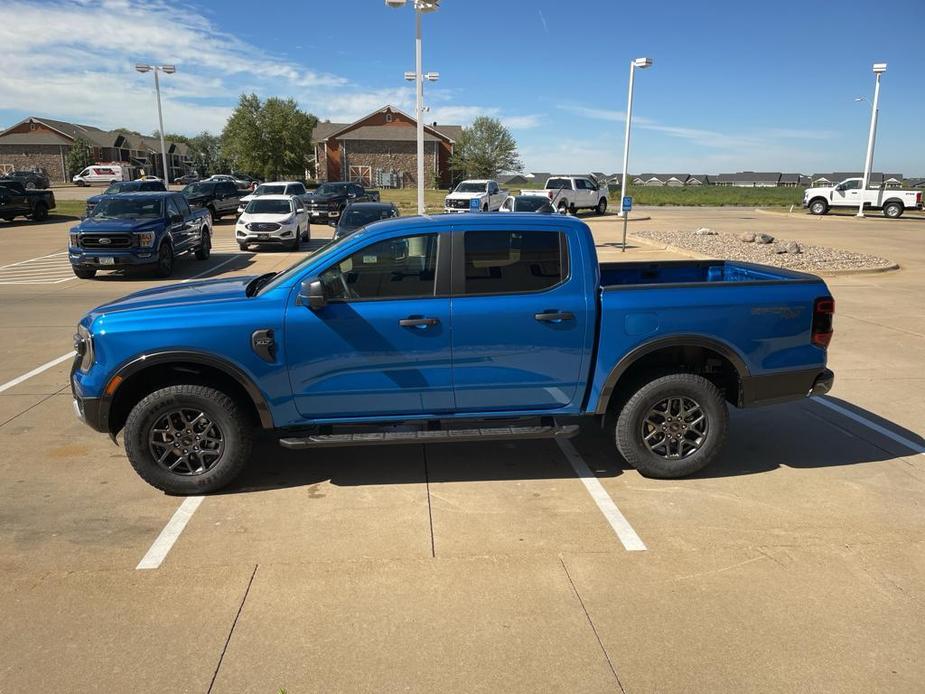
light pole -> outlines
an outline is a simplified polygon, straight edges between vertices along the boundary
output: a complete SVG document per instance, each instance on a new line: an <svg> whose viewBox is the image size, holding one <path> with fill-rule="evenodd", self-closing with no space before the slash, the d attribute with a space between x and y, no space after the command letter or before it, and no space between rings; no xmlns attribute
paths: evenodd
<svg viewBox="0 0 925 694"><path fill-rule="evenodd" d="M630 66L630 70L625 128L624 152L621 182L621 201L620 216L626 216L622 209L622 198L626 196L629 147L634 84L634 73L636 68L644 69L650 67L653 62L651 58L641 57L631 61Z"/></svg>
<svg viewBox="0 0 925 694"><path fill-rule="evenodd" d="M176 72L176 65L159 65L137 64L135 66L136 71L140 73L154 72L154 76L159 126L159 132L162 158L164 182L165 187L169 187L169 170L164 135L164 129L160 96L158 72L162 71L167 74L172 74Z"/></svg>
<svg viewBox="0 0 925 694"><path fill-rule="evenodd" d="M413 5L416 17L416 36L415 51L416 65L415 72L404 72L405 80L416 82L416 112L417 148L416 152L417 164L417 192L418 214L423 216L425 212L424 191L424 137L423 118L425 110L423 99L423 80L436 81L439 77L439 73L433 72L423 73L422 62L422 43L421 18L423 14L438 10L439 0L414 0ZM384 0L388 7L399 8L407 4L407 0Z"/></svg>
<svg viewBox="0 0 925 694"><path fill-rule="evenodd" d="M880 88L880 79L882 74L886 72L887 63L875 63L872 68L875 75L875 88L872 109L865 165L862 183L859 206L857 217L864 217L864 199L868 187L872 164L875 141L878 116L878 107Z"/></svg>

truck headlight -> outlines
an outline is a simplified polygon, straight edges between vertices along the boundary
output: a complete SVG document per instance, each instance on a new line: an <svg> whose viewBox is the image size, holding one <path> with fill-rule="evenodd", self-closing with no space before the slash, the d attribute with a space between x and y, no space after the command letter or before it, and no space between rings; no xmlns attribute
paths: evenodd
<svg viewBox="0 0 925 694"><path fill-rule="evenodd" d="M137 232L135 235L136 242L139 247L148 248L153 246L155 241L156 235L154 231L149 231L145 232Z"/></svg>
<svg viewBox="0 0 925 694"><path fill-rule="evenodd" d="M79 369L85 373L89 371L94 361L94 351L92 334L84 325L80 324L74 337L74 345L75 351L80 359Z"/></svg>
<svg viewBox="0 0 925 694"><path fill-rule="evenodd" d="M79 247L79 233L69 233L69 246L75 248Z"/></svg>

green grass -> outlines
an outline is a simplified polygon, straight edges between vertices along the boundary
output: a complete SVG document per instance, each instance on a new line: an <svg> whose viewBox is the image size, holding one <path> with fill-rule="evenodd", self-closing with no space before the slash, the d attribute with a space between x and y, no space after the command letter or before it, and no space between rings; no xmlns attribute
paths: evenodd
<svg viewBox="0 0 925 694"><path fill-rule="evenodd" d="M57 200L55 209L48 214L53 217L71 217L78 218L82 216L86 209L86 202L78 200Z"/></svg>
<svg viewBox="0 0 925 694"><path fill-rule="evenodd" d="M634 205L667 206L736 206L759 207L787 207L802 204L803 188L745 188L712 186L666 187L629 186L627 194L632 196ZM621 192L617 189L610 194L611 200L618 201Z"/></svg>

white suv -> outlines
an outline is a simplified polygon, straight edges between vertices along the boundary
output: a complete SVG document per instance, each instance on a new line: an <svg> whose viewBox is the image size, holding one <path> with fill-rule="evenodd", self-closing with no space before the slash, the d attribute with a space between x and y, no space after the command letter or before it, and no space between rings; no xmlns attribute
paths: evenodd
<svg viewBox="0 0 925 694"><path fill-rule="evenodd" d="M247 250L250 245L267 245L284 246L293 251L298 250L300 241L308 241L310 237L310 228L307 210L299 197L287 195L265 195L253 199L247 205L236 223L235 238L241 250Z"/></svg>

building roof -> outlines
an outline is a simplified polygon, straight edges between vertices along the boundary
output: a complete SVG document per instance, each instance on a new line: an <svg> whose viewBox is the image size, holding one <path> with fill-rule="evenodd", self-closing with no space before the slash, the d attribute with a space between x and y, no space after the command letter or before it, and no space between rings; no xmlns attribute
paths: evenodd
<svg viewBox="0 0 925 694"><path fill-rule="evenodd" d="M336 139L346 141L366 140L385 141L416 141L416 128L404 128L385 125L383 126L362 126L345 132L336 136ZM424 136L424 141L436 141L445 139L432 134L425 129Z"/></svg>
<svg viewBox="0 0 925 694"><path fill-rule="evenodd" d="M116 130L108 131L91 126L42 117L28 117L0 132L3 144L69 144L79 138L86 140L93 146L109 148L118 147L141 151L147 150L151 152L160 153L160 138L134 135ZM28 133L8 133L14 128L26 122L40 123L60 134L60 137L44 131L36 131ZM189 154L189 149L186 144L173 142L168 140L166 144L169 152L172 146L173 151L182 156Z"/></svg>
<svg viewBox="0 0 925 694"><path fill-rule="evenodd" d="M832 172L830 173L814 173L811 178L814 181L822 179L835 183L852 178L863 178L863 172ZM870 177L870 184L878 185L886 181L893 180L899 182L903 182L903 175L894 173L871 172Z"/></svg>
<svg viewBox="0 0 925 694"><path fill-rule="evenodd" d="M728 173L721 173L715 178L719 182L751 182L774 183L780 182L781 172L760 172L744 171L746 172Z"/></svg>
<svg viewBox="0 0 925 694"><path fill-rule="evenodd" d="M373 139L399 141L404 141L408 139L404 134L407 128L397 128L393 126L361 126L362 122L379 113L387 111L400 114L415 123L415 119L392 105L386 105L350 123L321 122L316 125L313 131L313 142L318 143L333 137L340 139ZM424 123L425 140L430 133L430 140L439 139L455 142L462 133L462 126L456 125L445 125L434 123L429 124ZM379 137L349 137L341 132L348 130L350 135L355 131L351 128L358 130L369 128L389 128L388 132L382 132ZM411 140L417 139L412 136Z"/></svg>
<svg viewBox="0 0 925 694"><path fill-rule="evenodd" d="M676 179L682 182L686 181L690 176L690 174L684 173L674 173L676 174L664 173L660 174L656 173L644 173L635 177L646 181L654 179L662 181L667 181L671 179Z"/></svg>

